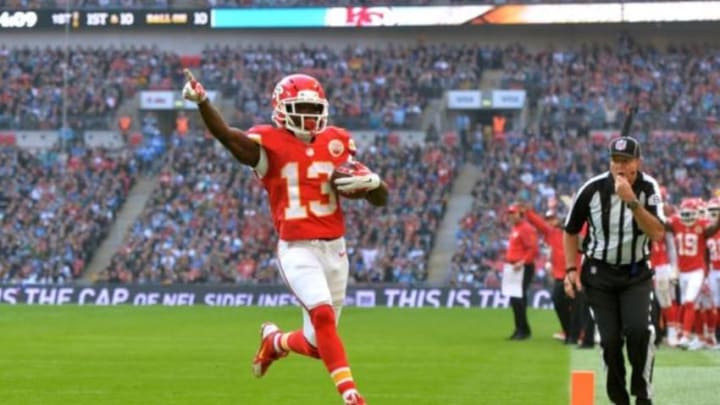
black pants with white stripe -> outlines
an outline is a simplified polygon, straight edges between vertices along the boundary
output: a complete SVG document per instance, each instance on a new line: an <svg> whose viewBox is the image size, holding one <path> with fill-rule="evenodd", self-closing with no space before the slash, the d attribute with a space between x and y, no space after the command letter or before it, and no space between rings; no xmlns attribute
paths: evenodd
<svg viewBox="0 0 720 405"><path fill-rule="evenodd" d="M631 394L636 397L639 403L650 404L652 375L654 359L654 328L651 321L652 283L652 272L645 261L626 266L612 266L600 261L590 259L584 261L581 276L582 283L600 333L603 358L607 368L607 376L606 387L608 396L614 404L625 405L631 404L625 383L626 379L625 361L623 355L623 345L627 345L628 360L632 367L631 384Z"/></svg>

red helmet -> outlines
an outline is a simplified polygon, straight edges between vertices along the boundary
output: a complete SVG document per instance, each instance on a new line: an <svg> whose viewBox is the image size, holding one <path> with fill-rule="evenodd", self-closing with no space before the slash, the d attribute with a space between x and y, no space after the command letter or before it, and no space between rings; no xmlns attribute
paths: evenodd
<svg viewBox="0 0 720 405"><path fill-rule="evenodd" d="M286 128L297 136L307 137L324 130L327 126L328 110L328 104L323 87L316 78L303 74L292 74L281 79L275 87L271 103L273 108L272 119L277 127Z"/></svg>
<svg viewBox="0 0 720 405"><path fill-rule="evenodd" d="M716 220L720 217L720 198L718 197L713 197L708 201L707 205L708 215L711 219Z"/></svg>
<svg viewBox="0 0 720 405"><path fill-rule="evenodd" d="M694 223L699 217L699 206L698 202L696 198L686 198L681 201L679 212L680 217L683 223L690 225Z"/></svg>

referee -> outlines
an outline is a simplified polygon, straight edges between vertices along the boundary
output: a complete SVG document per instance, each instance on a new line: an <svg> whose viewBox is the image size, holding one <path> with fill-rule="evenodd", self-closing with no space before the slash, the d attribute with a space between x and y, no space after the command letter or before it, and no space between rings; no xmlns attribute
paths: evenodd
<svg viewBox="0 0 720 405"><path fill-rule="evenodd" d="M636 404L651 404L651 382L654 357L654 332L650 317L653 272L648 266L649 242L663 240L665 220L659 186L655 179L640 170L640 145L633 137L618 137L609 143L610 170L585 181L575 196L565 223L564 245L566 270L565 287L569 295L573 295L576 289L584 289L600 333L603 358L607 372L606 391L613 404L630 405L630 397L626 388L626 374L623 347L627 342L628 359L632 367L631 394L636 397ZM584 223L588 223L588 232L580 250L578 234ZM582 251L585 256L580 274L575 266L578 252Z"/></svg>

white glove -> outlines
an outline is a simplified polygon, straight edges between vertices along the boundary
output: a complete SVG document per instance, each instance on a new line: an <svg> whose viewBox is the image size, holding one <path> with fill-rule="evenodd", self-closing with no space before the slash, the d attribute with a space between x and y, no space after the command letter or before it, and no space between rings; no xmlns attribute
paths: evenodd
<svg viewBox="0 0 720 405"><path fill-rule="evenodd" d="M194 102L199 104L207 99L207 95L205 90L201 83L198 82L190 70L186 68L184 71L185 76L187 81L183 88L182 95L184 99Z"/></svg>
<svg viewBox="0 0 720 405"><path fill-rule="evenodd" d="M670 283L673 285L677 284L679 280L679 270L677 266L672 266L672 269L670 275Z"/></svg>
<svg viewBox="0 0 720 405"><path fill-rule="evenodd" d="M381 182L379 175L375 173L370 173L370 174L355 176L343 177L335 179L334 183L338 191L346 193L351 193L359 191L370 191L376 189L380 186Z"/></svg>

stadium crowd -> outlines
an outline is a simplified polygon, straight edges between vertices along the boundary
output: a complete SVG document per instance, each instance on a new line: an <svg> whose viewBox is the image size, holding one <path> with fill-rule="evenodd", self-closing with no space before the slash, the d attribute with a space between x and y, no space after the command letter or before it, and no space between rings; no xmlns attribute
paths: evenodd
<svg viewBox="0 0 720 405"><path fill-rule="evenodd" d="M541 132L547 133L552 128L560 127L569 132L586 132L590 129L619 128L623 118L622 112L627 102L637 99L639 103L639 113L635 121L646 127L678 130L701 131L717 123L720 113L720 48L699 44L671 45L664 49L648 43L640 43L628 35L619 33L614 45L585 44L575 49L548 48L538 51L531 51L519 45L506 49L503 61L504 76L501 82L503 88L521 88L527 90L530 103L538 106Z"/></svg>
<svg viewBox="0 0 720 405"><path fill-rule="evenodd" d="M75 101L67 105L70 126L77 130L92 128L104 129L114 127L115 112L124 100L132 98L138 90L163 90L180 88L183 79L182 64L198 64L198 74L209 89L222 89L223 95L234 98L237 111L233 121L242 128L266 120L270 113L266 98L278 78L291 72L300 71L317 75L325 83L336 124L352 128L401 128L416 127L428 98L441 96L444 89L477 87L483 67L499 67L501 48L473 48L466 46L421 45L409 47L371 48L355 47L337 51L322 46L281 48L265 46L234 48L223 46L208 47L193 61L184 61L178 53L161 51L151 46L127 47L72 48L67 78L57 74L65 63L65 52L59 48L9 48L0 44L0 74L7 83L0 90L0 129L44 129L61 127L63 88L67 83L66 98Z"/></svg>
<svg viewBox="0 0 720 405"><path fill-rule="evenodd" d="M505 46L427 45L375 47L352 47L336 50L321 46L278 47L263 45L252 47L211 46L191 61L177 54L145 46L125 48L76 48L71 51L67 82L67 98L81 101L68 104L68 115L74 129L112 127L114 114L121 103L141 89L175 89L182 85L182 66L191 63L209 89L222 89L223 95L234 99L236 110L231 120L242 128L264 120L269 116L269 107L264 99L278 77L291 72L300 71L316 75L325 83L335 123L350 128L417 128L428 99L440 97L445 89L477 89L485 69L503 69L501 88L526 90L531 111L540 123L540 132L546 136L551 128L561 127L570 132L586 132L593 128L618 128L624 105L636 95L640 101L639 123L656 128L698 131L716 124L720 114L719 57L718 49L699 46L674 46L663 50L648 44L638 44L630 37L622 35L614 46L584 45L576 49L561 50L553 48L531 51L518 44ZM65 53L59 48L36 49L0 47L0 71L7 84L0 91L0 128L46 129L59 127L62 114L63 76L55 74L64 64Z"/></svg>
<svg viewBox="0 0 720 405"><path fill-rule="evenodd" d="M0 282L37 284L66 282L80 277L95 251L108 232L118 210L125 200L137 176L135 161L128 151L118 156L110 156L104 150L75 147L66 158L54 149L35 155L15 147L1 147L0 152L0 193L3 203L0 209L0 258Z"/></svg>
<svg viewBox="0 0 720 405"><path fill-rule="evenodd" d="M339 51L323 46L303 46L283 47L260 45L254 47L240 47L218 46L205 48L199 73L207 88L222 88L224 95L235 99L236 115L233 119L241 128L266 120L270 113L269 106L265 99L279 77L294 72L308 73L318 77L324 84L334 122L344 127L369 129L388 128L416 128L429 98L440 98L446 88L478 88L484 67L500 67L500 48L475 48L464 45L427 45L376 47L348 47Z"/></svg>
<svg viewBox="0 0 720 405"><path fill-rule="evenodd" d="M63 99L73 101L67 104L68 125L78 132L84 129L106 129L114 126L114 115L124 99L132 98L138 89L171 88L173 74L181 70L178 55L146 46L123 49L112 47L82 47L72 48L67 58L64 50L58 47L52 48L7 47L0 44L0 76L4 83L0 90L0 129L56 129L62 125ZM67 78L60 73L68 60Z"/></svg>
<svg viewBox="0 0 720 405"><path fill-rule="evenodd" d="M240 167L213 139L194 133L186 137L173 138L157 187L139 218L131 228L122 248L115 254L110 265L99 277L99 281L150 283L182 283L205 282L236 283L278 283L274 251L277 239L265 202L262 186L249 169ZM427 262L436 229L442 217L456 167L455 154L450 148L436 144L408 147L397 144L395 136L389 136L368 147L357 158L381 173L390 185L393 204L369 214L370 207L364 202L343 200L347 221L348 254L353 265L352 276L358 282L378 281L412 283L423 281L427 276ZM422 186L430 183L438 185L431 189Z"/></svg>

